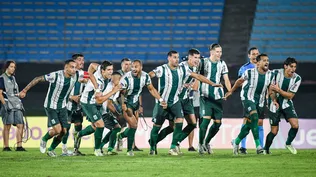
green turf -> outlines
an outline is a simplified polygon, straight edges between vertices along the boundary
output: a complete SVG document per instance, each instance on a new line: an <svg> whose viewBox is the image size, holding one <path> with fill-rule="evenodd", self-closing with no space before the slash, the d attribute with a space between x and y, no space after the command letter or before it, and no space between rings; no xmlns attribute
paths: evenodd
<svg viewBox="0 0 316 177"><path fill-rule="evenodd" d="M87 177L94 176L120 177L123 176L173 176L171 177L186 176L194 177L203 176L241 176L245 177L256 176L316 176L316 150L298 150L298 155L292 155L288 150L272 150L273 155L259 155L255 154L255 150L250 150L248 155L233 156L231 150L214 150L215 154L201 156L194 152L188 152L184 150L184 155L180 156L171 156L167 155L168 149L160 149L158 156L148 156L148 148L143 152L135 152L135 157L127 157L125 151L116 156L95 157L92 153L92 149L82 149L82 152L89 154L84 157L60 157L55 158L49 157L45 154L41 154L38 149L27 149L29 152L0 152L0 176L56 176L60 177L65 176L75 176L73 177L83 176ZM59 148L56 151L59 155L61 151Z"/></svg>

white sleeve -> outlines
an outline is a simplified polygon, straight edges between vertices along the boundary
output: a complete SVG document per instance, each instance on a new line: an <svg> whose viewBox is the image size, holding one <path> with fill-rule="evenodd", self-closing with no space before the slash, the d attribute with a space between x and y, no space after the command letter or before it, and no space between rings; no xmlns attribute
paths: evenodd
<svg viewBox="0 0 316 177"><path fill-rule="evenodd" d="M289 91L293 93L296 93L297 92L299 87L301 83L301 78L299 75L296 79L295 83L292 85L290 87Z"/></svg>
<svg viewBox="0 0 316 177"><path fill-rule="evenodd" d="M221 73L222 75L227 74L228 74L228 68L224 60L223 62L222 60L223 64L223 65Z"/></svg>
<svg viewBox="0 0 316 177"><path fill-rule="evenodd" d="M163 71L163 67L162 66L158 66L158 67L153 70L153 71L155 74L157 78L158 78L162 77Z"/></svg>
<svg viewBox="0 0 316 177"><path fill-rule="evenodd" d="M54 83L56 78L56 72L54 72L44 75L44 79L47 81L51 83Z"/></svg>

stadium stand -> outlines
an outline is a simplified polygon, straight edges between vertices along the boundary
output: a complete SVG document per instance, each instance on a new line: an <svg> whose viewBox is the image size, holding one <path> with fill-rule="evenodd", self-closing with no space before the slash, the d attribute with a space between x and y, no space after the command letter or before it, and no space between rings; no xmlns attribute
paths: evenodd
<svg viewBox="0 0 316 177"><path fill-rule="evenodd" d="M0 58L7 59L13 59L19 62L55 62L62 61L69 58L70 54L80 52L85 54L86 61L95 61L107 59L114 61L118 61L124 57L141 59L147 62L161 60L165 60L167 52L172 49L179 51L181 55L185 55L185 53L190 47L202 48L206 48L210 43L218 41L219 33L223 10L224 0L204 0L197 2L193 2L189 0L176 0L170 1L166 0L162 0L158 2L153 2L149 0L144 0L136 2L125 0L119 1L78 1L74 2L70 1L54 1L50 2L40 1L25 2L27 1L1 2L0 10L1 16L0 31L1 35L0 52Z"/></svg>
<svg viewBox="0 0 316 177"><path fill-rule="evenodd" d="M315 22L316 2L312 0L297 1L293 0L281 0L277 1L273 0L258 0L257 9L251 36L250 46L256 46L259 48L261 53L268 53L272 62L283 62L284 58L290 56L294 57L303 62L316 62L316 26Z"/></svg>

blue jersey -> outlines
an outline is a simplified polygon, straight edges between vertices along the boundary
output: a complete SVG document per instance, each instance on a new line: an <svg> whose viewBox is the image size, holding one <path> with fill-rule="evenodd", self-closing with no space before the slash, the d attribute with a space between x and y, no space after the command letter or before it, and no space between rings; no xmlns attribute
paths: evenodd
<svg viewBox="0 0 316 177"><path fill-rule="evenodd" d="M242 66L239 70L238 73L238 77L241 77L246 70L250 69L255 68L255 65L250 62L248 62Z"/></svg>

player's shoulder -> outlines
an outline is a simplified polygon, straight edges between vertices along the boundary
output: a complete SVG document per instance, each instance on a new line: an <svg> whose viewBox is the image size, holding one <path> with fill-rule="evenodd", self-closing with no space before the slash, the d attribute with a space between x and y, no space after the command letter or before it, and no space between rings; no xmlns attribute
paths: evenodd
<svg viewBox="0 0 316 177"><path fill-rule="evenodd" d="M294 74L293 76L295 79L302 80L301 76L299 74L295 73Z"/></svg>
<svg viewBox="0 0 316 177"><path fill-rule="evenodd" d="M141 76L149 76L149 74L147 72L143 71L141 72Z"/></svg>

